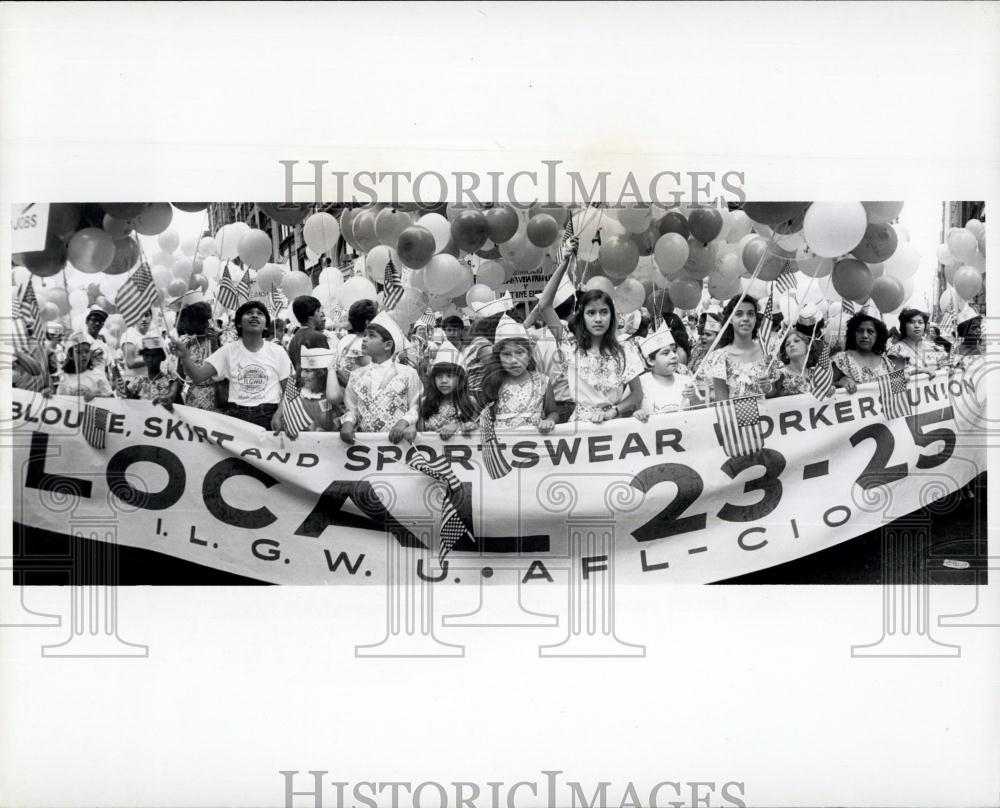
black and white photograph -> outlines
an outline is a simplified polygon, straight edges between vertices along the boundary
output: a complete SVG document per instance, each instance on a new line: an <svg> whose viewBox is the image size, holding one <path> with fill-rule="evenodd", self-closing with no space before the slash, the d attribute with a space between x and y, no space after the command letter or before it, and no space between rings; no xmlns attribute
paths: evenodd
<svg viewBox="0 0 1000 808"><path fill-rule="evenodd" d="M997 292L986 254L1000 177L1000 5L977 3L180 4L0 4L0 195L11 225L0 229L10 298L1 321L4 479L0 578L0 804L14 806L446 806L450 808L987 805L998 801L1000 635L995 518Z"/></svg>

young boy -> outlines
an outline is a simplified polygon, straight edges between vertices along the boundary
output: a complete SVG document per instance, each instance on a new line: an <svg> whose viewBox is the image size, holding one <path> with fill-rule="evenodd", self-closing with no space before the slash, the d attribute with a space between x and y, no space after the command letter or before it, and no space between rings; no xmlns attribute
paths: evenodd
<svg viewBox="0 0 1000 808"><path fill-rule="evenodd" d="M141 349L139 353L146 367L147 375L124 380L126 398L146 400L163 405L169 410L177 399L182 383L176 375L163 372L160 365L167 359L162 339L157 336L143 336Z"/></svg>
<svg viewBox="0 0 1000 808"><path fill-rule="evenodd" d="M417 371L406 365L399 364L394 358L406 347L406 341L398 324L386 312L380 312L363 332L362 352L371 359L371 363L357 368L351 373L345 395L345 410L340 431L341 439L353 444L356 432L388 432L389 441L397 443L404 437L411 441L415 436L422 385Z"/></svg>
<svg viewBox="0 0 1000 808"><path fill-rule="evenodd" d="M634 413L634 417L643 422L647 421L649 416L678 411L690 405L692 398L690 376L678 372L679 365L675 340L670 330L662 329L641 341L641 350L651 367L650 372L642 374L639 378L643 394L643 398L639 409Z"/></svg>

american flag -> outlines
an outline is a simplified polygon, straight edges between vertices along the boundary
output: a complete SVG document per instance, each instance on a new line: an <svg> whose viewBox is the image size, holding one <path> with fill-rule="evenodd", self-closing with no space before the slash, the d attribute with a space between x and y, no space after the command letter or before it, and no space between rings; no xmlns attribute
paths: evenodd
<svg viewBox="0 0 1000 808"><path fill-rule="evenodd" d="M810 385L812 394L819 400L827 398L831 393L833 385L833 373L829 345L822 339L821 350L817 365L814 369Z"/></svg>
<svg viewBox="0 0 1000 808"><path fill-rule="evenodd" d="M37 298L32 285L29 279L24 293L15 309L14 314L19 316L24 322L28 329L28 335L38 339L42 333L42 326L40 318L40 309L37 302Z"/></svg>
<svg viewBox="0 0 1000 808"><path fill-rule="evenodd" d="M774 282L776 291L780 294L784 294L789 293L795 296L797 292L798 285L796 273L785 271Z"/></svg>
<svg viewBox="0 0 1000 808"><path fill-rule="evenodd" d="M287 305L287 300L285 296L277 286L273 286L267 305L270 314L272 319L276 319L278 315Z"/></svg>
<svg viewBox="0 0 1000 808"><path fill-rule="evenodd" d="M416 322L425 326L429 329L435 328L436 320L432 308L427 307L424 313Z"/></svg>
<svg viewBox="0 0 1000 808"><path fill-rule="evenodd" d="M398 303L404 292L398 273L391 258L390 258L385 268L384 277L384 293L383 308L387 311L392 311Z"/></svg>
<svg viewBox="0 0 1000 808"><path fill-rule="evenodd" d="M454 473L446 456L442 455L431 461L423 452L416 450L408 461L410 467L445 485L446 491L442 505L441 542L439 552L439 561L443 561L448 553L460 539L467 536L475 542L475 536L460 516L456 500L462 493L461 483Z"/></svg>
<svg viewBox="0 0 1000 808"><path fill-rule="evenodd" d="M241 279L236 289L236 297L237 299L236 308L250 300L250 295L251 285L249 275L249 269L244 269Z"/></svg>
<svg viewBox="0 0 1000 808"><path fill-rule="evenodd" d="M313 425L313 421L307 412L304 405L293 375L289 376L286 381L282 406L282 422L284 431L294 440L300 432L306 430Z"/></svg>
<svg viewBox="0 0 1000 808"><path fill-rule="evenodd" d="M82 423L82 429L84 438L91 447L102 450L105 448L105 443L109 410L86 403Z"/></svg>
<svg viewBox="0 0 1000 808"><path fill-rule="evenodd" d="M134 326L139 322L145 312L151 309L157 298L156 289L148 265L144 263L128 278L118 291L115 302L119 314L123 316L127 326Z"/></svg>
<svg viewBox="0 0 1000 808"><path fill-rule="evenodd" d="M764 447L757 398L752 396L715 402L712 406L715 410L718 431L722 447L727 456L732 458L751 455Z"/></svg>
<svg viewBox="0 0 1000 808"><path fill-rule="evenodd" d="M236 289L229 271L228 262L226 266L223 270L222 276L216 294L216 300L222 307L229 310L233 310L238 307L238 299Z"/></svg>
<svg viewBox="0 0 1000 808"><path fill-rule="evenodd" d="M485 407L479 417L482 436L482 452L485 465L492 479L499 479L509 473L512 469L503 454L496 435L492 407Z"/></svg>
<svg viewBox="0 0 1000 808"><path fill-rule="evenodd" d="M940 326L940 332L942 336L954 336L954 332L957 321L957 317L953 300L949 301L949 305L942 318Z"/></svg>
<svg viewBox="0 0 1000 808"><path fill-rule="evenodd" d="M856 307L854 302L847 299L842 299L842 310L844 317L849 318L853 316L856 312Z"/></svg>
<svg viewBox="0 0 1000 808"><path fill-rule="evenodd" d="M901 368L882 375L877 378L880 401L883 416L888 419L910 416L911 408L906 392L906 382L903 369Z"/></svg>
<svg viewBox="0 0 1000 808"><path fill-rule="evenodd" d="M759 342L766 352L773 325L773 292L770 292L762 317L763 318L759 330Z"/></svg>

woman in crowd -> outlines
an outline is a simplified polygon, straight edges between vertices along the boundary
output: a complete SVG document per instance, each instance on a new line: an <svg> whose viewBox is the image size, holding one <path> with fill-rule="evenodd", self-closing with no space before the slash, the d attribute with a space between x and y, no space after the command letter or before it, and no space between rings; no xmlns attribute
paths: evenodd
<svg viewBox="0 0 1000 808"><path fill-rule="evenodd" d="M890 357L899 360L910 370L917 372L925 372L932 376L946 363L947 355L930 339L926 339L928 318L926 314L914 308L905 308L898 314L900 339L892 343L887 352Z"/></svg>
<svg viewBox="0 0 1000 808"><path fill-rule="evenodd" d="M103 370L93 367L90 341L86 335L78 332L70 336L66 342L66 357L62 367L63 375L57 389L58 395L78 396L87 401L100 397L112 397L113 393L109 380Z"/></svg>
<svg viewBox="0 0 1000 808"><path fill-rule="evenodd" d="M747 295L742 297L736 295L728 301L722 313L722 321L728 323L716 349L705 356L699 368L699 373L713 382L713 397L716 401L749 396L767 395L772 389L769 357L757 340L760 321L756 299Z"/></svg>
<svg viewBox="0 0 1000 808"><path fill-rule="evenodd" d="M966 367L977 358L986 354L981 342L982 330L982 317L972 307L967 305L958 315L956 328L957 339L951 353L951 363L954 368L959 369Z"/></svg>
<svg viewBox="0 0 1000 808"><path fill-rule="evenodd" d="M335 370L341 387L346 390L351 372L357 368L368 364L371 360L364 352L362 347L365 332L369 323L373 320L378 313L378 306L373 300L360 300L352 304L348 311L349 332L339 342L336 347Z"/></svg>
<svg viewBox="0 0 1000 808"><path fill-rule="evenodd" d="M880 376L887 374L903 364L901 360L895 361L887 355L888 329L881 319L869 313L863 311L856 314L848 321L846 329L845 350L836 354L832 358L835 385L844 388L850 393L856 392L858 384L873 382Z"/></svg>
<svg viewBox="0 0 1000 808"><path fill-rule="evenodd" d="M176 328L179 339L187 348L190 359L196 366L201 367L220 346L219 334L213 326L211 305L203 299L201 292L187 292L181 300L182 307L177 317ZM184 371L183 363L179 363L177 369L178 376L185 383L181 398L185 405L209 411L220 411L226 408L228 401L224 384L211 378L199 383L192 382Z"/></svg>

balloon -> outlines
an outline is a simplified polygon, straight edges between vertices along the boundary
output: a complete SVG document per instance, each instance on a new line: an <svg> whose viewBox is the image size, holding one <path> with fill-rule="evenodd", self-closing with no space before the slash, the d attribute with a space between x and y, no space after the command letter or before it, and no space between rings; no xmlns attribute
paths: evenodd
<svg viewBox="0 0 1000 808"><path fill-rule="evenodd" d="M104 272L108 275L118 275L126 273L134 267L140 256L140 249L136 240L130 236L114 241L114 248L115 252L111 264Z"/></svg>
<svg viewBox="0 0 1000 808"><path fill-rule="evenodd" d="M900 279L888 275L884 275L875 279L871 288L871 299L881 312L893 312L900 308L906 298L904 285Z"/></svg>
<svg viewBox="0 0 1000 808"><path fill-rule="evenodd" d="M452 243L461 250L467 252L475 252L484 246L489 239L489 227L487 218L480 210L469 208L457 212L450 225L450 235Z"/></svg>
<svg viewBox="0 0 1000 808"><path fill-rule="evenodd" d="M874 279L881 277L885 274L885 267L884 263L867 263Z"/></svg>
<svg viewBox="0 0 1000 808"><path fill-rule="evenodd" d="M840 261L835 265L832 275L833 287L843 298L859 303L866 301L871 295L873 280L870 271L866 265L855 259L848 258Z"/></svg>
<svg viewBox="0 0 1000 808"><path fill-rule="evenodd" d="M768 251L758 274L758 278L763 281L775 281L780 276L787 273L794 273L797 268L795 261L795 253L773 245Z"/></svg>
<svg viewBox="0 0 1000 808"><path fill-rule="evenodd" d="M342 306L347 310L354 303L360 300L370 300L375 301L377 298L377 292L373 283L369 280L363 277L355 276L346 280L340 290L339 299Z"/></svg>
<svg viewBox="0 0 1000 808"><path fill-rule="evenodd" d="M918 270L920 263L920 253L912 243L902 243L896 250L884 263L885 274L896 277L902 280L913 276Z"/></svg>
<svg viewBox="0 0 1000 808"><path fill-rule="evenodd" d="M599 254L601 264L607 276L615 280L623 280L635 269L639 259L639 249L632 240L626 236L612 236L603 241L600 247Z"/></svg>
<svg viewBox="0 0 1000 808"><path fill-rule="evenodd" d="M67 245L53 235L51 230L46 237L44 250L40 251L15 254L13 258L14 262L26 268L34 275L40 277L49 277L59 272L65 266L67 255Z"/></svg>
<svg viewBox="0 0 1000 808"><path fill-rule="evenodd" d="M460 269L458 281L446 294L452 298L463 298L460 302L465 303L464 297L474 284L474 278L472 270L470 266L464 262L460 262Z"/></svg>
<svg viewBox="0 0 1000 808"><path fill-rule="evenodd" d="M195 257L197 252L197 246L199 240L197 236L186 236L180 240L180 251L186 256L191 257Z"/></svg>
<svg viewBox="0 0 1000 808"><path fill-rule="evenodd" d="M967 265L975 268L981 272L985 272L985 255L978 251L968 261Z"/></svg>
<svg viewBox="0 0 1000 808"><path fill-rule="evenodd" d="M542 262L544 254L542 248L536 247L525 239L515 238L502 245L502 249L514 244L517 248L509 252L504 256L509 259L518 272L529 272L538 269Z"/></svg>
<svg viewBox="0 0 1000 808"><path fill-rule="evenodd" d="M652 212L648 206L625 207L617 211L617 219L623 226L627 232L636 234L645 232L650 226L652 222Z"/></svg>
<svg viewBox="0 0 1000 808"><path fill-rule="evenodd" d="M746 292L746 294L758 300L764 299L768 294L770 290L767 282L756 279L741 277L740 282L741 290Z"/></svg>
<svg viewBox="0 0 1000 808"><path fill-rule="evenodd" d="M174 277L168 268L158 265L154 265L151 269L151 274L155 285L159 288L165 290Z"/></svg>
<svg viewBox="0 0 1000 808"><path fill-rule="evenodd" d="M494 292L488 285L480 283L476 283L469 288L465 299L470 306L474 303L486 303L497 298Z"/></svg>
<svg viewBox="0 0 1000 808"><path fill-rule="evenodd" d="M286 274L280 281L280 288L290 303L300 296L311 296L313 293L313 284L309 275L301 271L293 271Z"/></svg>
<svg viewBox="0 0 1000 808"><path fill-rule="evenodd" d="M168 253L174 252L178 247L180 243L180 238L177 232L169 228L158 235L157 242L161 249Z"/></svg>
<svg viewBox="0 0 1000 808"><path fill-rule="evenodd" d="M963 266L955 272L953 284L955 290L959 296L966 300L972 299L982 291L983 286L981 274L976 268L969 266Z"/></svg>
<svg viewBox="0 0 1000 808"><path fill-rule="evenodd" d="M752 273L756 271L758 266L766 256L768 249L768 241L764 237L758 236L752 236L746 243L743 249L742 256L743 265L747 272Z"/></svg>
<svg viewBox="0 0 1000 808"><path fill-rule="evenodd" d="M726 240L731 243L736 243L751 232L753 222L743 210L736 210L731 212L731 223L728 231L726 234Z"/></svg>
<svg viewBox="0 0 1000 808"><path fill-rule="evenodd" d="M803 234L808 245L814 253L823 257L836 257L850 252L864 237L868 222L864 208L860 202L814 202L806 212L803 228Z"/></svg>
<svg viewBox="0 0 1000 808"><path fill-rule="evenodd" d="M852 250L853 256L859 260L869 263L886 261L896 251L898 244L898 237L895 230L889 225L882 223L872 223L867 226L863 238Z"/></svg>
<svg viewBox="0 0 1000 808"><path fill-rule="evenodd" d="M690 235L690 230L688 220L680 213L676 211L671 211L666 213L659 223L659 228L661 235L665 235L669 233L678 233L686 242Z"/></svg>
<svg viewBox="0 0 1000 808"><path fill-rule="evenodd" d="M529 212L529 219L540 214L546 214L552 216L560 229L564 227L569 217L569 211L567 207L557 204L536 204L531 205Z"/></svg>
<svg viewBox="0 0 1000 808"><path fill-rule="evenodd" d="M445 249L451 240L451 225L445 217L438 213L427 213L418 220L417 224L430 232L434 238L435 242L435 253L439 253Z"/></svg>
<svg viewBox="0 0 1000 808"><path fill-rule="evenodd" d="M396 249L399 236L405 229L413 224L413 218L408 212L394 208L385 208L378 213L375 218L375 233L378 243Z"/></svg>
<svg viewBox="0 0 1000 808"><path fill-rule="evenodd" d="M712 241L720 234L723 224L723 218L720 212L714 208L694 208L688 218L688 223L692 237L697 241L706 244Z"/></svg>
<svg viewBox="0 0 1000 808"><path fill-rule="evenodd" d="M910 234L908 229L898 222L897 223L890 225L897 236L897 240L901 243L905 243L910 241Z"/></svg>
<svg viewBox="0 0 1000 808"><path fill-rule="evenodd" d="M476 273L476 278L477 284L485 286L493 290L497 290L506 280L506 275L503 267L496 261L488 260L481 263Z"/></svg>
<svg viewBox="0 0 1000 808"><path fill-rule="evenodd" d="M142 235L152 236L162 233L172 222L173 210L169 203L151 203L140 213L130 219L135 231Z"/></svg>
<svg viewBox="0 0 1000 808"><path fill-rule="evenodd" d="M380 244L376 232L376 214L370 210L362 210L352 220L353 237L359 248L363 252L367 253Z"/></svg>
<svg viewBox="0 0 1000 808"><path fill-rule="evenodd" d="M776 230L775 242L780 248L794 252L806 246L804 237L800 230L787 235L778 235Z"/></svg>
<svg viewBox="0 0 1000 808"><path fill-rule="evenodd" d="M201 257L216 256L218 255L219 249L215 239L210 236L206 236L201 238L197 245L196 254Z"/></svg>
<svg viewBox="0 0 1000 808"><path fill-rule="evenodd" d="M360 251L360 246L353 236L353 222L360 209L347 208L342 211L339 221L342 236L349 245L356 251Z"/></svg>
<svg viewBox="0 0 1000 808"><path fill-rule="evenodd" d="M668 293L676 308L685 309L694 309L700 304L702 295L702 281L682 277L668 284Z"/></svg>
<svg viewBox="0 0 1000 808"><path fill-rule="evenodd" d="M588 291L598 289L613 297L615 288L611 280L604 276L591 277L583 286L583 290Z"/></svg>
<svg viewBox="0 0 1000 808"><path fill-rule="evenodd" d="M516 212L512 207L505 205L486 210L485 215L488 225L489 237L495 244L500 245L512 238L518 231L520 221Z"/></svg>
<svg viewBox="0 0 1000 808"><path fill-rule="evenodd" d="M428 261L424 275L424 282L428 292L432 294L443 295L458 285L462 277L462 267L458 259L448 255L435 255Z"/></svg>
<svg viewBox="0 0 1000 808"><path fill-rule="evenodd" d="M257 203L257 207L273 220L287 226L292 227L303 221L311 209L312 205L301 203Z"/></svg>
<svg viewBox="0 0 1000 808"><path fill-rule="evenodd" d="M158 250L153 253L151 261L153 265L164 266L168 268L172 267L179 258L172 253L168 253L162 250Z"/></svg>
<svg viewBox="0 0 1000 808"><path fill-rule="evenodd" d="M679 272L687 262L690 252L688 241L680 232L672 231L664 234L658 239L654 248L654 258L661 272L668 276Z"/></svg>
<svg viewBox="0 0 1000 808"><path fill-rule="evenodd" d="M417 225L407 227L400 235L397 244L397 251L403 263L408 267L418 269L426 266L435 252L436 242L431 232L424 227Z"/></svg>
<svg viewBox="0 0 1000 808"><path fill-rule="evenodd" d="M68 298L68 305L71 311L73 310L86 309L89 305L89 297L86 291L82 289L76 289L69 293Z"/></svg>
<svg viewBox="0 0 1000 808"><path fill-rule="evenodd" d="M946 311L950 308L957 312L964 308L965 304L965 300L961 298L953 288L948 288L943 291L939 299L939 306L942 311Z"/></svg>
<svg viewBox="0 0 1000 808"><path fill-rule="evenodd" d="M133 231L133 227L129 222L121 220L105 215L102 223L102 227L113 239L118 240L124 238Z"/></svg>
<svg viewBox="0 0 1000 808"><path fill-rule="evenodd" d="M976 236L964 228L957 228L949 233L946 241L949 252L960 262L967 263L971 260L978 250L978 244Z"/></svg>
<svg viewBox="0 0 1000 808"><path fill-rule="evenodd" d="M252 269L261 269L270 258L272 253L272 245L270 237L263 231L258 229L252 229L239 239L237 253L242 262Z"/></svg>
<svg viewBox="0 0 1000 808"><path fill-rule="evenodd" d="M203 275L199 273L192 276L188 283L188 288L191 290L197 290L207 294L209 287L209 280Z"/></svg>
<svg viewBox="0 0 1000 808"><path fill-rule="evenodd" d="M182 296L187 291L188 287L186 280L178 278L175 278L168 283L167 292L170 297L175 298Z"/></svg>
<svg viewBox="0 0 1000 808"><path fill-rule="evenodd" d="M614 289L613 297L617 314L628 314L638 309L644 302L647 294L645 288L639 281L632 278L627 278Z"/></svg>
<svg viewBox="0 0 1000 808"><path fill-rule="evenodd" d="M60 315L60 311L55 303L49 302L40 307L38 316L41 321L51 321L57 319Z"/></svg>
<svg viewBox="0 0 1000 808"><path fill-rule="evenodd" d="M938 245L936 254L939 264L947 265L956 263L956 259L950 252L946 244L943 243Z"/></svg>
<svg viewBox="0 0 1000 808"><path fill-rule="evenodd" d="M303 238L307 246L319 253L323 253L335 248L340 236L340 227L335 217L325 211L312 214L305 222L302 231Z"/></svg>
<svg viewBox="0 0 1000 808"><path fill-rule="evenodd" d="M402 262L394 249L384 245L377 245L366 257L366 267L369 277L377 283L384 283L385 277L385 270L390 260L391 260L398 271Z"/></svg>
<svg viewBox="0 0 1000 808"><path fill-rule="evenodd" d="M411 270L406 281L408 286L422 292L426 292L425 277L424 279L425 270Z"/></svg>
<svg viewBox="0 0 1000 808"><path fill-rule="evenodd" d="M276 285L280 284L284 273L283 273L280 265L269 263L258 271L255 281L261 292L270 293Z"/></svg>
<svg viewBox="0 0 1000 808"><path fill-rule="evenodd" d="M101 228L86 228L76 232L69 242L67 250L67 259L80 271L89 274L96 274L104 271L112 264L115 253L115 243L111 236Z"/></svg>
<svg viewBox="0 0 1000 808"><path fill-rule="evenodd" d="M527 239L534 245L541 248L547 247L557 241L560 235L560 227L553 217L545 213L541 213L528 219L526 230Z"/></svg>
<svg viewBox="0 0 1000 808"><path fill-rule="evenodd" d="M221 263L217 257L213 256L209 256L204 259L202 263L202 274L207 278L211 280L217 280L221 274Z"/></svg>
<svg viewBox="0 0 1000 808"><path fill-rule="evenodd" d="M329 294L333 296L337 295L345 282L341 271L337 268L331 267L327 267L322 270L319 275L317 288L322 288Z"/></svg>
<svg viewBox="0 0 1000 808"><path fill-rule="evenodd" d="M865 210L867 219L873 223L887 223L898 217L904 205L904 202L863 202L862 204Z"/></svg>
<svg viewBox="0 0 1000 808"><path fill-rule="evenodd" d="M193 273L193 262L187 258L182 258L177 261L171 269L172 275L175 277L188 281Z"/></svg>
<svg viewBox="0 0 1000 808"><path fill-rule="evenodd" d="M734 276L723 274L719 272L712 272L707 279L707 288L711 296L716 299L723 300L727 299L739 293L741 288L739 275Z"/></svg>
<svg viewBox="0 0 1000 808"><path fill-rule="evenodd" d="M114 218L122 220L129 220L141 214L148 206L144 203L103 203L102 206L107 214Z"/></svg>
<svg viewBox="0 0 1000 808"><path fill-rule="evenodd" d="M222 226L216 233L214 240L217 245L217 253L219 258L223 261L228 261L237 257L240 234L238 230L234 229L232 224Z"/></svg>
<svg viewBox="0 0 1000 808"><path fill-rule="evenodd" d="M761 224L772 225L791 220L802 213L809 203L805 202L748 202L743 205L742 211L753 221Z"/></svg>

